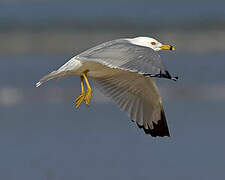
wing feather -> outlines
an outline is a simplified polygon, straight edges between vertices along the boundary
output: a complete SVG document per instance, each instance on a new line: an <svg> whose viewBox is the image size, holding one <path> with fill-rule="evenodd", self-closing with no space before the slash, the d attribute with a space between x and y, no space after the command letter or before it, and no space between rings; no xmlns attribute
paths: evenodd
<svg viewBox="0 0 225 180"><path fill-rule="evenodd" d="M153 79L150 77L145 77L137 73L133 73L128 71L116 70L115 69L115 73L111 73L102 77L94 78L98 86L100 91L102 91L105 95L109 97L124 111L128 114L132 121L136 122L139 127L144 129L145 133L154 136L170 136L161 102L161 98L159 94L156 86Z"/></svg>
<svg viewBox="0 0 225 180"><path fill-rule="evenodd" d="M92 61L93 62L97 62L112 68L116 68L124 70L128 70L133 72L137 72L140 74L148 74L153 76L161 74L166 74L166 69L160 58L159 54L150 48L133 44L128 41L129 40L123 39L116 39L118 40L111 41L101 44L82 53L75 57L75 59L79 59L82 62Z"/></svg>

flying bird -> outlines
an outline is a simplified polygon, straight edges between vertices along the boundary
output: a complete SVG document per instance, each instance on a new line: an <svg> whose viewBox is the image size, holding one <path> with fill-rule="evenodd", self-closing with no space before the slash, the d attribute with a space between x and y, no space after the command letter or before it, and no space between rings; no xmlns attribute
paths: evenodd
<svg viewBox="0 0 225 180"><path fill-rule="evenodd" d="M146 134L149 134L154 137L159 136L170 136L163 107L161 98L155 83L152 77L167 78L176 81L179 77L172 77L167 70L160 58L158 51L163 50L174 50L174 47L170 45L165 45L150 37L138 37L134 38L128 38L112 40L99 45L87 50L72 58L57 70L43 77L36 85L37 88L43 83L54 78L60 78L71 75L80 75L81 94L76 99L76 107L77 109L84 100L87 107L89 105L92 94L92 89L90 84L88 78L92 78L97 84L101 92L112 99L122 110L126 112L132 121L136 122L139 128L142 128ZM87 90L85 91L85 84Z"/></svg>

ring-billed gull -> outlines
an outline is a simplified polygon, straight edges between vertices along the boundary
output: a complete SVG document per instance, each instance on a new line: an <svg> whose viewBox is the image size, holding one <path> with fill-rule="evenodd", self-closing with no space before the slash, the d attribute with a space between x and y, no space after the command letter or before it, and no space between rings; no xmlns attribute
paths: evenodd
<svg viewBox="0 0 225 180"><path fill-rule="evenodd" d="M79 75L81 82L81 94L76 100L76 107L77 109L84 100L88 107L92 94L92 90L88 80L89 77L96 81L100 89L104 94L112 99L122 110L126 112L132 121L136 122L139 127L144 129L145 133L155 137L158 136L170 136L160 96L158 90L152 77L159 77L177 80L177 77L171 77L171 76L163 64L157 51L162 50L174 50L174 47L170 45L164 45L151 37L135 37L137 38L116 39L118 40L109 41L87 50L71 59L57 70L52 72L40 79L39 83L36 83L36 87L49 80L55 78L59 78L70 75ZM88 91L85 94L84 85L84 81Z"/></svg>

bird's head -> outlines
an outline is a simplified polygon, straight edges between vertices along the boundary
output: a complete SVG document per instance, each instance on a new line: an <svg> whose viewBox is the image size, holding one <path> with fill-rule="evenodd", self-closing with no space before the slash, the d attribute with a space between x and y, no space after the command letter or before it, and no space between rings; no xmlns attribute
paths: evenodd
<svg viewBox="0 0 225 180"><path fill-rule="evenodd" d="M175 50L175 48L173 46L160 43L160 42L153 38L147 37L135 37L137 38L130 39L131 43L142 46L148 47L154 50L154 51L165 50Z"/></svg>

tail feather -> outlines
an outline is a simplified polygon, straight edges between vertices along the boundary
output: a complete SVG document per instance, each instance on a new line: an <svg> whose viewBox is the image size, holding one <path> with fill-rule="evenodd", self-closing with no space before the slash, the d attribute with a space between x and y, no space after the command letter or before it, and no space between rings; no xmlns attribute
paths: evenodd
<svg viewBox="0 0 225 180"><path fill-rule="evenodd" d="M62 76L62 73L56 72L58 71L54 71L49 74L41 78L39 82L36 83L36 87L38 87L45 82L57 77Z"/></svg>

